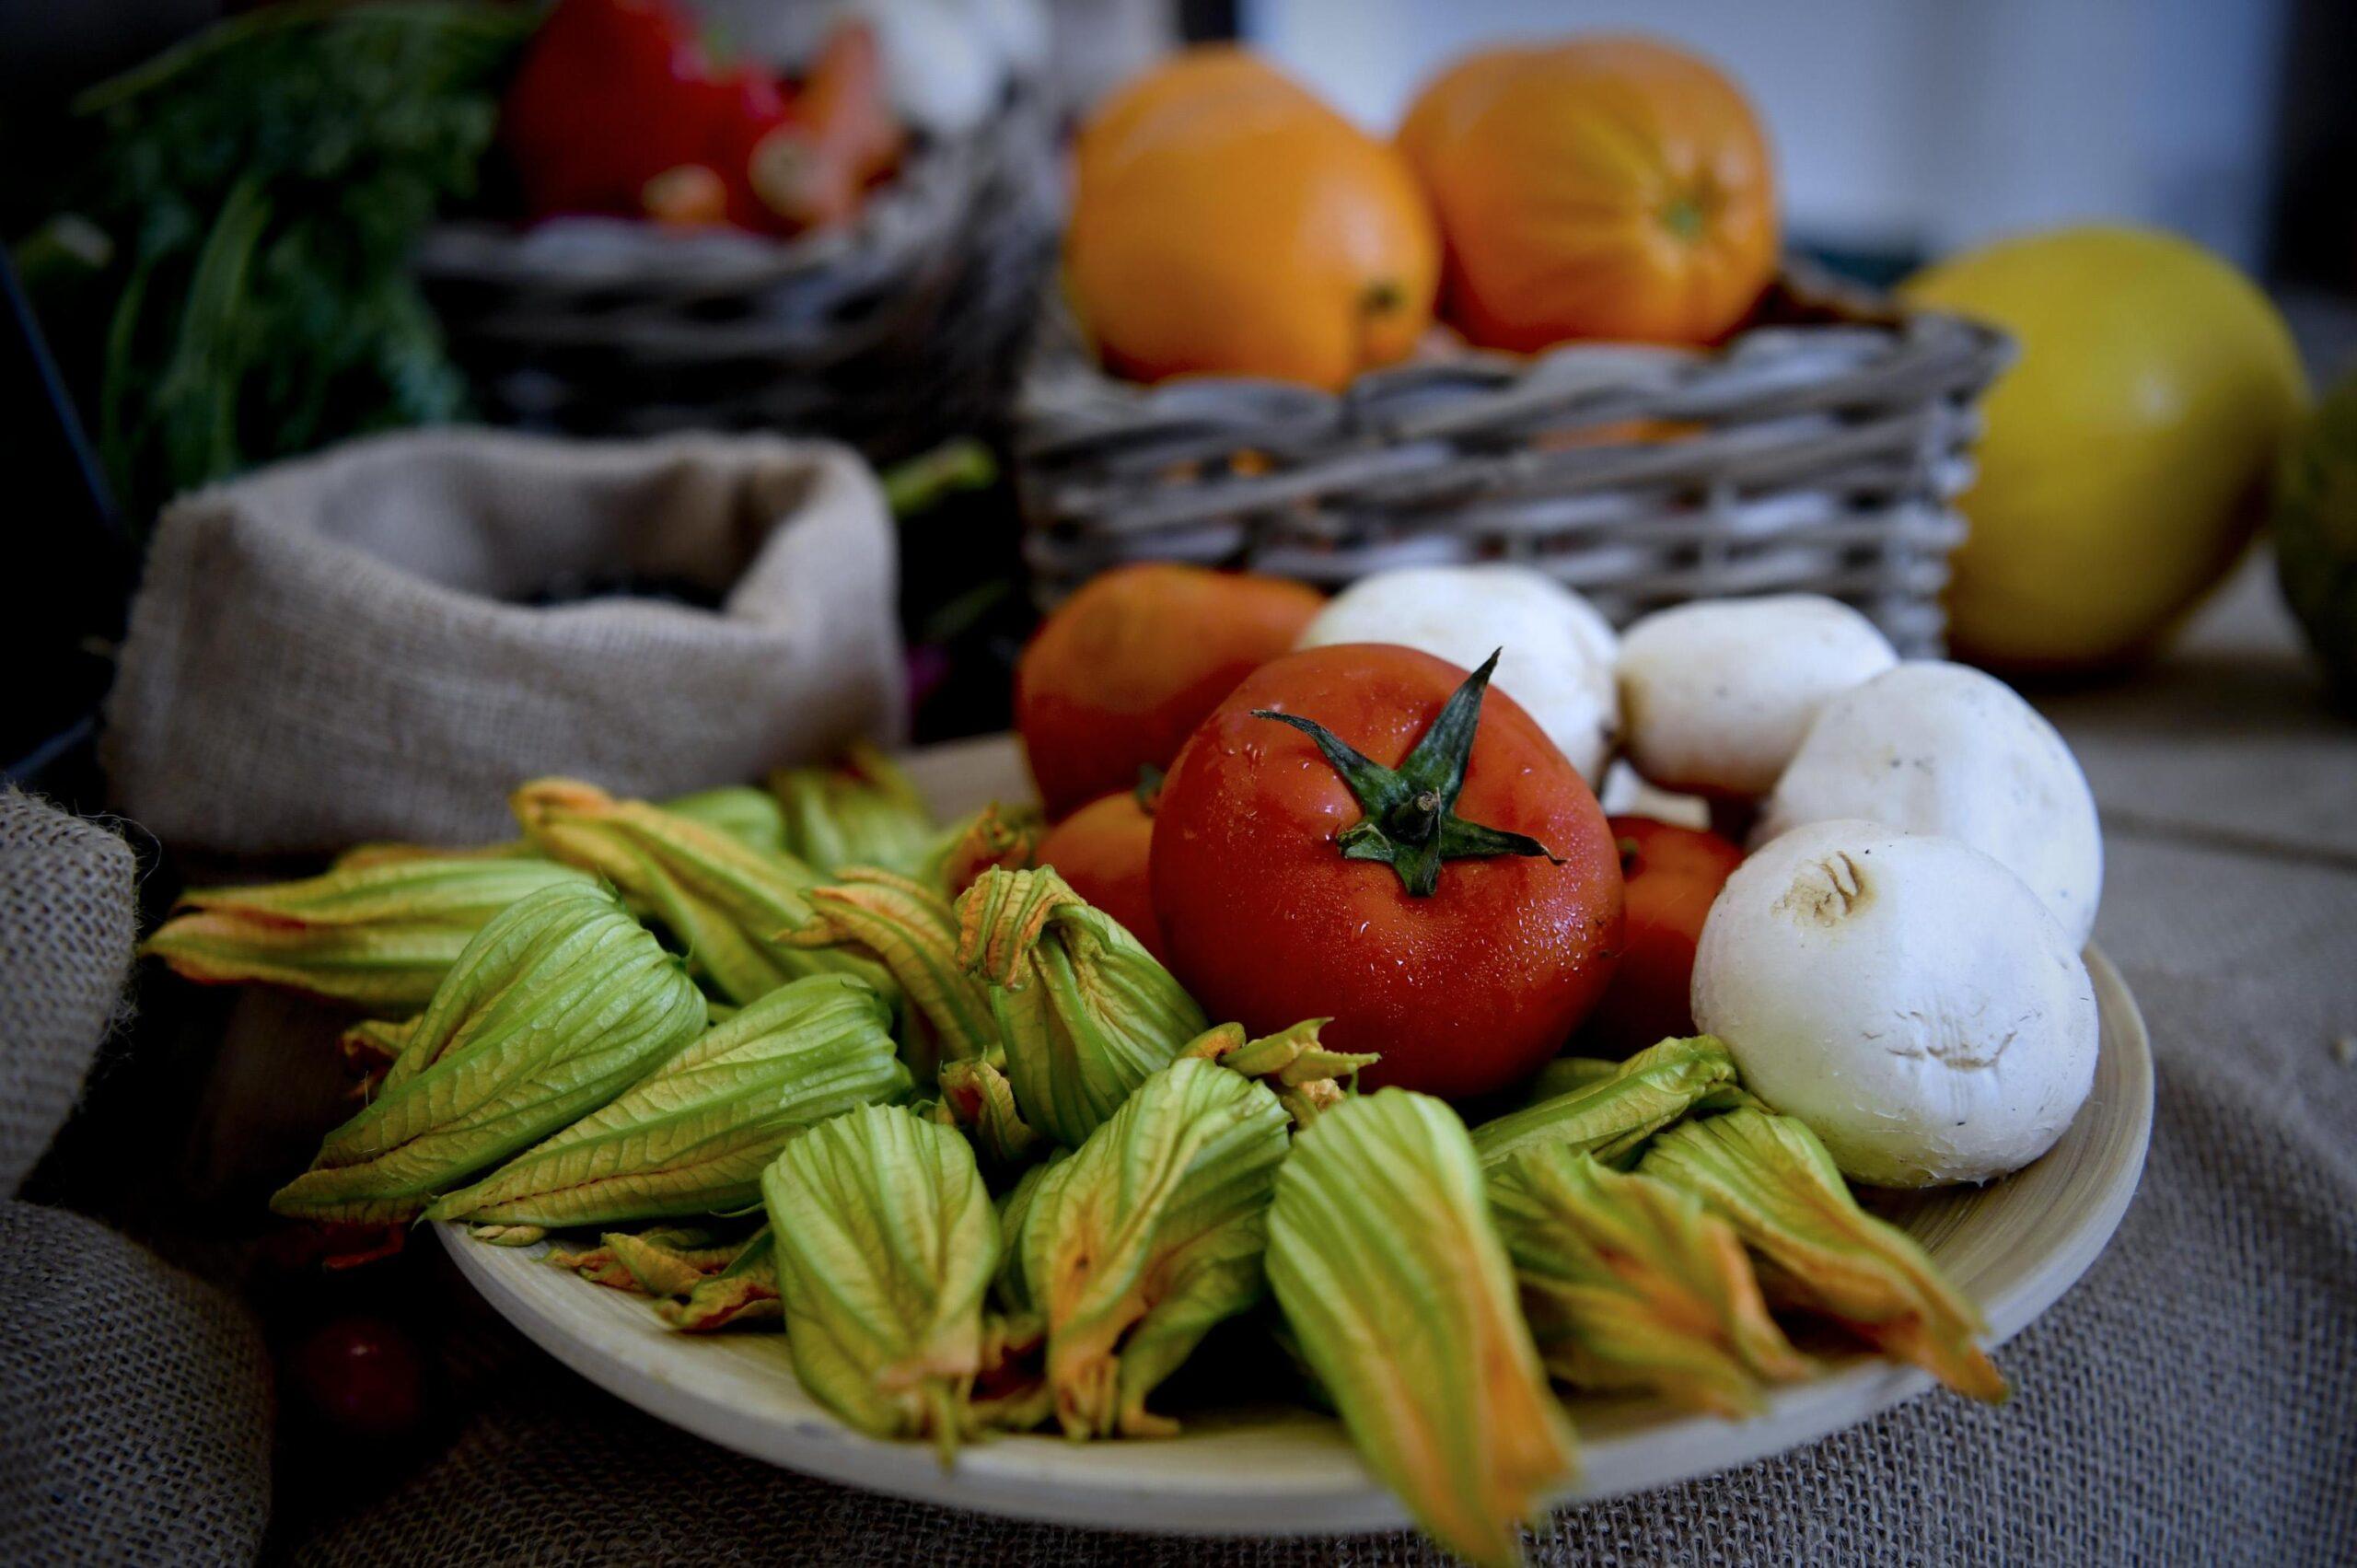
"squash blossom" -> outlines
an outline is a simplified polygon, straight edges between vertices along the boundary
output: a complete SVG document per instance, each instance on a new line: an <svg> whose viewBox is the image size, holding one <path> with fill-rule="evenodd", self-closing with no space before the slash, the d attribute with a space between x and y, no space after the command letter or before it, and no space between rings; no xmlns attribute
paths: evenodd
<svg viewBox="0 0 2357 1568"><path fill-rule="evenodd" d="M1285 1114L1269 1089L1199 1059L1183 1059L1150 1077L1067 1158L1055 1164L1015 1206L1020 1209L1021 1305L1045 1323L1048 1376L1058 1421L1071 1438L1169 1435L1178 1423L1145 1410L1145 1400L1216 1323L1247 1310L1262 1296L1267 1204L1288 1146Z"/></svg>
<svg viewBox="0 0 2357 1568"><path fill-rule="evenodd" d="M760 853L773 854L787 853L784 816L776 798L764 790L744 785L716 787L660 802L664 810L714 830Z"/></svg>
<svg viewBox="0 0 2357 1568"><path fill-rule="evenodd" d="M780 853L784 846L783 817L776 800L764 791L741 785L719 787L676 797L660 803L662 809L714 829L764 853ZM452 849L395 842L366 842L352 847L335 859L334 869L353 868L419 859L447 858L546 858L528 837L493 844Z"/></svg>
<svg viewBox="0 0 2357 1568"><path fill-rule="evenodd" d="M795 1369L806 1389L852 1425L879 1438L930 1436L946 1462L978 1423L969 1400L984 1353L983 1297L1001 1257L998 1219L969 1144L956 1132L898 1108L877 1106L847 1112L789 1142L761 1179Z"/></svg>
<svg viewBox="0 0 2357 1568"><path fill-rule="evenodd" d="M1395 1088L1347 1099L1300 1134L1277 1177L1269 1222L1267 1274L1294 1337L1369 1467L1446 1548L1480 1564L1519 1561L1518 1523L1532 1519L1575 1469L1573 1433L1552 1394L1517 1303L1514 1274L1489 1213L1480 1165L1457 1117L1440 1100Z"/></svg>
<svg viewBox="0 0 2357 1568"><path fill-rule="evenodd" d="M1009 870L1028 869L1035 865L1038 848L1049 830L1044 815L1037 807L1010 807L994 802L946 829L936 838L918 875L923 880L956 900L986 870L995 868Z"/></svg>
<svg viewBox="0 0 2357 1568"><path fill-rule="evenodd" d="M177 913L156 931L142 947L184 978L204 983L257 982L277 985L392 1018L421 1012L468 944L493 915L531 893L558 883L591 886L586 873L538 859L436 855L332 870L319 877L263 886L196 889L182 895Z"/></svg>
<svg viewBox="0 0 2357 1568"><path fill-rule="evenodd" d="M601 1233L596 1247L576 1250L552 1246L540 1260L549 1266L569 1272L592 1283L633 1295L654 1294L649 1279L677 1280L679 1267L700 1278L723 1267L737 1252L736 1247L723 1243L708 1225L665 1224L629 1232ZM487 1231L504 1235L507 1227L486 1225L472 1227L470 1234L480 1240ZM535 1227L517 1226L516 1231L528 1234Z"/></svg>
<svg viewBox="0 0 2357 1568"><path fill-rule="evenodd" d="M1324 1047L1318 1035L1329 1019L1306 1019L1271 1036L1249 1040L1240 1024L1225 1024L1207 1030L1182 1049L1180 1055L1202 1058L1271 1086L1296 1129L1307 1127L1320 1112L1339 1104L1348 1091L1342 1081L1376 1063L1378 1054L1339 1052Z"/></svg>
<svg viewBox="0 0 2357 1568"><path fill-rule="evenodd" d="M1525 1315L1549 1371L1580 1388L1648 1390L1683 1407L1733 1418L1755 1414L1760 1406L1759 1383L1805 1377L1811 1368L1771 1319L1738 1237L1691 1194L1649 1177L1619 1173L1565 1144L1529 1145L1488 1171L1487 1189L1498 1231L1514 1263Z"/></svg>
<svg viewBox="0 0 2357 1568"><path fill-rule="evenodd" d="M921 795L888 756L870 743L856 742L831 766L777 770L770 775L768 786L780 810L784 852L830 877L855 865L910 874L920 872L933 848L937 830Z"/></svg>
<svg viewBox="0 0 2357 1568"><path fill-rule="evenodd" d="M1016 872L994 868L984 872L958 901L960 964L986 981L1015 1103L1028 1124L1065 1147L1076 1147L1109 1117L1137 1086L1167 1064L1208 1026L1202 1011L1169 972L1116 922L1083 900L1051 868Z"/></svg>
<svg viewBox="0 0 2357 1568"><path fill-rule="evenodd" d="M1635 1054L1608 1075L1484 1123L1471 1132L1474 1148L1484 1166L1493 1166L1524 1148L1557 1144L1618 1167L1631 1161L1644 1141L1678 1120L1713 1094L1735 1087L1736 1068L1723 1044L1712 1036L1666 1040Z"/></svg>
<svg viewBox="0 0 2357 1568"><path fill-rule="evenodd" d="M676 957L665 952L609 890L585 880L568 878L524 898L490 920L452 965L369 1106L328 1136L311 1168L273 1197L274 1211L297 1217L360 1223L394 1223L418 1214L432 1199L611 1099L692 1039L703 1028L706 1005Z"/></svg>
<svg viewBox="0 0 2357 1568"><path fill-rule="evenodd" d="M683 1333L705 1333L730 1327L754 1325L780 1320L784 1315L775 1260L773 1231L765 1224L736 1251L725 1267L694 1284L682 1297L657 1302L656 1311L666 1323Z"/></svg>
<svg viewBox="0 0 2357 1568"><path fill-rule="evenodd" d="M860 1105L906 1098L911 1079L895 1054L888 1008L865 983L847 975L820 975L796 981L748 1005L668 1059L619 1098L526 1151L484 1179L442 1198L427 1210L427 1218L571 1226L735 1211L761 1202L760 1176L787 1140L808 1126Z"/></svg>
<svg viewBox="0 0 2357 1568"><path fill-rule="evenodd" d="M1895 1360L1923 1367L1959 1394L1993 1403L2007 1397L2006 1382L1974 1340L1986 1330L1978 1313L1910 1237L1862 1210L1815 1133L1794 1118L1746 1109L1681 1125L1654 1141L1639 1169L1694 1192L1766 1261L1760 1279L1771 1297L1833 1318Z"/></svg>
<svg viewBox="0 0 2357 1568"><path fill-rule="evenodd" d="M940 1061L978 1061L997 1052L999 1039L986 984L968 973L958 960L958 923L951 902L938 891L908 877L871 868L843 872L839 881L811 888L806 897L814 913L806 923L778 934L780 942L798 949L840 948L871 959L888 970L910 1005L906 1025L912 1070L921 1083L931 1083Z"/></svg>
<svg viewBox="0 0 2357 1568"><path fill-rule="evenodd" d="M923 883L888 872L856 867L842 874L842 881L810 889L814 919L780 938L796 947L839 947L872 958L890 973L906 1000L901 1033L903 1053L918 1084L937 1089L937 1105L949 1122L966 1132L991 1166L1002 1167L1021 1164L1038 1142L1038 1134L1023 1121L1004 1074L1005 1054L986 982L967 971L958 960L959 930L957 913L947 899Z"/></svg>
<svg viewBox="0 0 2357 1568"><path fill-rule="evenodd" d="M511 798L511 807L531 841L553 859L598 874L669 932L697 970L728 1002L748 1005L790 981L819 972L852 972L890 998L892 984L880 967L850 954L796 948L776 940L776 933L806 923L813 912L806 896L820 877L791 855L766 854L710 826L643 801L620 800L588 784L545 778L522 786Z"/></svg>

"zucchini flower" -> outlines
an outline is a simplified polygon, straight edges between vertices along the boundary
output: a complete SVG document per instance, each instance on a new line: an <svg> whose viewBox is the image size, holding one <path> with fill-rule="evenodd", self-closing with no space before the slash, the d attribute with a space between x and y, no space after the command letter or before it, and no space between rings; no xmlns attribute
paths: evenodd
<svg viewBox="0 0 2357 1568"><path fill-rule="evenodd" d="M1497 1227L1515 1265L1524 1312L1548 1369L1564 1382L1585 1388L1650 1390L1681 1406L1733 1418L1755 1414L1760 1406L1759 1383L1805 1377L1811 1369L1770 1317L1739 1237L1691 1194L1646 1176L1616 1173L1591 1156L1560 1144L1530 1145L1488 1171L1488 1193Z"/></svg>
<svg viewBox="0 0 2357 1568"><path fill-rule="evenodd" d="M541 860L445 855L335 869L319 877L269 885L191 890L142 947L184 978L204 983L258 982L277 985L392 1018L420 1012L471 939L493 916L528 895L555 884L593 885L586 873Z"/></svg>
<svg viewBox="0 0 2357 1568"><path fill-rule="evenodd" d="M1517 1304L1514 1276L1484 1198L1482 1170L1458 1118L1440 1100L1394 1088L1347 1099L1300 1135L1278 1176L1269 1220L1267 1274L1296 1342L1369 1467L1446 1548L1480 1564L1519 1561L1518 1523L1533 1518L1575 1469L1573 1433L1553 1397Z"/></svg>
<svg viewBox="0 0 2357 1568"><path fill-rule="evenodd" d="M676 957L666 952L605 888L570 878L549 885L491 918L453 964L370 1105L328 1136L312 1167L273 1197L276 1212L311 1219L378 1224L410 1219L437 1196L608 1101L690 1041L703 1028L706 1005Z"/></svg>
<svg viewBox="0 0 2357 1568"><path fill-rule="evenodd" d="M345 1029L338 1038L338 1052L349 1070L373 1085L402 1052L420 1020L413 1017L402 1020L364 1019Z"/></svg>
<svg viewBox="0 0 2357 1568"><path fill-rule="evenodd" d="M696 1283L682 1297L656 1303L657 1313L670 1327L686 1333L706 1333L731 1327L754 1325L782 1320L783 1309L776 1267L773 1231L765 1224L736 1251L724 1268Z"/></svg>
<svg viewBox="0 0 2357 1568"><path fill-rule="evenodd" d="M776 798L766 791L745 785L721 786L660 802L662 809L714 830L761 854L775 854L787 853L784 816Z"/></svg>
<svg viewBox="0 0 2357 1568"><path fill-rule="evenodd" d="M1044 815L1037 807L1010 807L993 802L937 834L918 876L954 900L963 893L984 871L994 867L1008 870L1028 869L1036 864L1037 852L1048 830Z"/></svg>
<svg viewBox="0 0 2357 1568"><path fill-rule="evenodd" d="M1766 1261L1760 1278L1771 1298L1831 1318L1868 1342L1887 1357L1924 1368L1959 1394L1992 1403L2007 1395L2006 1382L1974 1340L1986 1328L1978 1313L1910 1237L1862 1210L1815 1133L1794 1118L1746 1109L1687 1123L1657 1138L1640 1165L1643 1172L1692 1191Z"/></svg>
<svg viewBox="0 0 2357 1568"><path fill-rule="evenodd" d="M934 1086L950 1122L967 1132L992 1165L1003 1167L1022 1162L1039 1139L1023 1121L1004 1073L1005 1057L987 984L960 966L958 918L946 899L918 881L870 868L843 872L842 881L810 889L813 921L781 938L796 947L836 947L872 958L888 970L907 1000L901 1034L903 1051L918 1082Z"/></svg>
<svg viewBox="0 0 2357 1568"><path fill-rule="evenodd" d="M991 1054L981 1059L942 1063L939 1073L940 1105L950 1123L965 1132L990 1165L1003 1171L1027 1162L1039 1143L1040 1133L1023 1120L1004 1069L1004 1053L994 1047Z"/></svg>
<svg viewBox="0 0 2357 1568"><path fill-rule="evenodd" d="M552 858L601 875L667 929L687 953L691 965L729 1002L748 1005L790 981L819 972L852 972L891 998L891 982L880 966L844 953L799 949L776 940L776 933L806 923L813 912L806 894L820 881L816 872L790 855L765 854L714 828L643 801L619 800L591 784L544 778L517 791L510 804L530 839Z"/></svg>
<svg viewBox="0 0 2357 1568"><path fill-rule="evenodd" d="M1377 1063L1377 1054L1337 1052L1324 1047L1318 1034L1329 1019L1306 1019L1273 1035L1248 1040L1240 1024L1214 1026L1181 1050L1181 1056L1200 1057L1271 1086L1297 1130L1307 1127L1320 1112L1339 1104L1348 1091L1341 1081Z"/></svg>
<svg viewBox="0 0 2357 1568"><path fill-rule="evenodd" d="M770 775L769 787L781 810L785 851L823 874L832 877L853 865L912 874L923 868L937 831L929 810L912 784L881 749L865 741L853 743L833 765L778 770Z"/></svg>
<svg viewBox="0 0 2357 1568"><path fill-rule="evenodd" d="M776 800L762 790L742 785L718 787L660 802L661 808L714 829L764 853L775 854L783 851L783 818ZM396 842L366 842L350 848L335 859L332 868L340 870L423 859L452 858L492 859L546 859L529 838L521 838L498 843L454 849Z"/></svg>
<svg viewBox="0 0 2357 1568"><path fill-rule="evenodd" d="M806 897L814 913L806 923L778 935L782 944L799 949L841 949L866 958L887 970L910 1005L907 1025L913 1067L921 1082L930 1082L940 1061L981 1061L997 1051L999 1039L987 986L958 964L958 919L948 900L926 886L899 875L867 868L844 872L838 882L811 888Z"/></svg>
<svg viewBox="0 0 2357 1568"><path fill-rule="evenodd" d="M1013 872L993 868L983 873L958 900L960 964L986 981L1015 1103L1028 1124L1064 1147L1076 1147L1109 1118L1136 1086L1168 1063L1208 1027L1200 1008L1165 968L1119 923L1085 902L1051 868Z"/></svg>
<svg viewBox="0 0 2357 1568"><path fill-rule="evenodd" d="M810 1126L854 1107L906 1098L911 1079L895 1054L888 1008L865 983L844 974L797 980L747 1006L663 1063L619 1098L512 1159L485 1179L439 1200L426 1211L427 1218L569 1227L732 1211L761 1202L761 1175L787 1140Z"/></svg>
<svg viewBox="0 0 2357 1568"><path fill-rule="evenodd" d="M1146 1411L1145 1399L1181 1364L1213 1326L1252 1307L1262 1296L1267 1205L1288 1146L1285 1114L1270 1090L1202 1060L1184 1058L1149 1077L1073 1155L1049 1167L1028 1196L1017 1187L1021 1281L1018 1306L1045 1323L1048 1378L1059 1423L1071 1438L1175 1434L1177 1423Z"/></svg>
<svg viewBox="0 0 2357 1568"><path fill-rule="evenodd" d="M946 1462L978 1423L970 1399L984 1352L983 1298L1001 1255L998 1218L968 1144L956 1132L894 1107L868 1107L836 1118L789 1142L762 1179L795 1369L806 1389L852 1425L877 1437L930 1436Z"/></svg>
<svg viewBox="0 0 2357 1568"><path fill-rule="evenodd" d="M579 1250L552 1247L541 1257L544 1262L601 1286L633 1295L660 1295L650 1281L671 1285L691 1274L699 1280L722 1268L737 1254L737 1247L722 1241L709 1226L661 1225L632 1232L603 1232L596 1247ZM492 1245L505 1245L511 1227L482 1225L470 1231L479 1241L490 1236ZM515 1226L512 1231L528 1236L537 1227Z"/></svg>
<svg viewBox="0 0 2357 1568"><path fill-rule="evenodd" d="M1618 1075L1624 1063L1607 1059L1564 1056L1548 1063L1521 1090L1519 1108L1524 1108L1585 1088Z"/></svg>
<svg viewBox="0 0 2357 1568"><path fill-rule="evenodd" d="M1611 1074L1484 1123L1472 1132L1473 1145L1484 1166L1493 1166L1524 1148L1553 1144L1589 1154L1616 1167L1629 1163L1647 1139L1695 1109L1708 1095L1735 1086L1736 1073L1732 1058L1715 1037L1666 1040L1631 1057Z"/></svg>

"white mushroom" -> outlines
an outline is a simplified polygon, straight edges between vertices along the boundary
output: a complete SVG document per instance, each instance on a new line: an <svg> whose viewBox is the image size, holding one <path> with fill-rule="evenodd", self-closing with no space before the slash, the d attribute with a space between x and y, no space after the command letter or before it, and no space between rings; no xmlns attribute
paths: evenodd
<svg viewBox="0 0 2357 1568"><path fill-rule="evenodd" d="M1827 702L1771 796L1752 841L1759 844L1803 823L1842 818L1864 818L1908 831L1955 838L1995 858L2026 881L2050 909L2075 946L2084 946L2093 928L2101 889L2103 861L2097 809L2083 771L2053 726L2003 683L1975 669L1939 661L1910 661Z"/></svg>
<svg viewBox="0 0 2357 1568"><path fill-rule="evenodd" d="M1628 754L1641 774L1666 789L1743 798L1764 793L1775 783L1825 699L1891 668L1898 656L1885 636L1857 610L1818 596L1791 595L1754 598L1701 601L1656 612L1633 623L1622 639L1619 668L1620 697Z"/></svg>
<svg viewBox="0 0 2357 1568"><path fill-rule="evenodd" d="M1471 669L1503 648L1492 682L1527 710L1593 788L1599 784L1619 728L1614 674L1616 638L1608 622L1579 595L1540 573L1509 564L1402 568L1364 577L1334 598L1303 632L1297 648L1366 642L1405 645Z"/></svg>
<svg viewBox="0 0 2357 1568"><path fill-rule="evenodd" d="M1713 906L1699 944L1691 995L1697 1026L1726 1042L1747 1087L1772 1107L1807 1122L1845 1173L1863 1182L1900 1188L1988 1179L2024 1167L2054 1144L2091 1090L2099 1028L2091 981L2075 946L2028 887L1994 859L1952 839L1906 834L1869 821L1840 820L1807 825L1775 840L1738 867Z"/></svg>

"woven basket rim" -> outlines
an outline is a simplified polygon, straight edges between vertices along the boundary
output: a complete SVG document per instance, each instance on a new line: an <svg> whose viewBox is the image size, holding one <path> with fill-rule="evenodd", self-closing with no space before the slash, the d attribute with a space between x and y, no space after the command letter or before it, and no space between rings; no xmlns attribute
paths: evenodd
<svg viewBox="0 0 2357 1568"><path fill-rule="evenodd" d="M718 296L758 293L794 280L843 270L886 275L956 240L1001 159L1019 154L1031 120L1047 111L1039 88L1020 84L981 126L963 136L919 139L893 179L874 190L852 224L782 238L730 227L677 228L619 215L562 215L532 222L475 217L437 221L423 236L412 263L418 274L433 283L484 285L552 294L623 292L687 301Z"/></svg>
<svg viewBox="0 0 2357 1568"><path fill-rule="evenodd" d="M1991 323L1955 312L1905 305L1888 296L1788 268L1777 283L1792 298L1826 313L1824 320L1763 321L1711 345L1672 345L1613 340L1573 340L1528 355L1461 344L1428 349L1410 360L1365 371L1336 392L1271 377L1190 375L1146 384L1114 376L1086 350L1079 328L1061 301L1024 377L1019 412L1026 461L1051 461L1066 452L1097 447L1127 429L1179 428L1269 432L1291 425L1321 445L1348 424L1371 439L1388 441L1445 437L1446 431L1417 425L1390 430L1382 417L1367 417L1404 389L1433 389L1450 380L1469 380L1487 395L1480 411L1456 410L1451 422L1489 419L1517 391L1546 398L1572 393L1574 381L1593 381L1596 394L1643 388L1655 391L1784 347L1863 334L1861 343L1912 338L1937 349L1960 383L1983 384L2010 364L2018 351L2012 336Z"/></svg>

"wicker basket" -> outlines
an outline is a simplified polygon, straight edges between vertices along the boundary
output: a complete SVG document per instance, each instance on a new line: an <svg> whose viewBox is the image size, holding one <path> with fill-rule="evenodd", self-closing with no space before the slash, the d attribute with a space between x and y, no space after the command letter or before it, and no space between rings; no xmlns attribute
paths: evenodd
<svg viewBox="0 0 2357 1568"><path fill-rule="evenodd" d="M1936 314L1896 313L1871 298L1784 283L1763 306L1757 325L1713 352L1583 343L1529 359L1459 351L1363 377L1340 397L1274 382L1204 378L1146 388L1111 380L1065 340L1044 346L1025 389L1018 448L1028 564L1043 609L1099 570L1145 557L1240 565L1333 587L1390 566L1501 560L1533 564L1579 590L1617 623L1688 598L1796 591L1825 593L1858 607L1909 656L1941 651L1946 558L1964 530L1948 501L1968 482L1975 399L2010 357L2009 341L1980 325Z"/></svg>
<svg viewBox="0 0 2357 1568"><path fill-rule="evenodd" d="M728 229L683 233L623 219L563 218L525 229L483 221L442 225L425 238L416 266L487 416L499 423L585 435L652 435L687 428L770 429L837 436L883 461L912 453L951 434L1004 430L1051 261L1061 203L1051 114L1027 90L973 138L922 145L850 226L782 243Z"/></svg>

